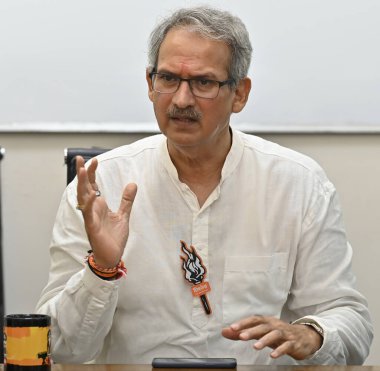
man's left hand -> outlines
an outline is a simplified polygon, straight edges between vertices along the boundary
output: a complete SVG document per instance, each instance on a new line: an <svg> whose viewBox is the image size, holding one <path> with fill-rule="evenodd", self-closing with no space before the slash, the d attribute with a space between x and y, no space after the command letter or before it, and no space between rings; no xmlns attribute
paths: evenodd
<svg viewBox="0 0 380 371"><path fill-rule="evenodd" d="M227 338L233 340L240 340L245 341L254 339L258 341L252 346L259 351L265 347L269 347L274 350L270 354L272 358L277 358L283 355L288 355L297 360L302 360L308 358L322 346L323 339L320 334L310 326L297 324L290 324L273 317L259 316L254 316L241 320L222 330L222 335Z"/></svg>

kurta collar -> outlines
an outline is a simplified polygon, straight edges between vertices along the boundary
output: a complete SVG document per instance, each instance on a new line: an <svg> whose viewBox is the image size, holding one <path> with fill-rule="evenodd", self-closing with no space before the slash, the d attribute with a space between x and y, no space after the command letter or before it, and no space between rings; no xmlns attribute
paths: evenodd
<svg viewBox="0 0 380 371"><path fill-rule="evenodd" d="M231 128L232 140L232 144L229 152L224 163L221 176L221 183L227 178L228 178L238 165L242 157L244 149L244 143L241 137L242 133L238 131ZM167 140L165 137L160 146L160 155L164 168L166 169L173 180L179 181L178 173L170 157L167 146Z"/></svg>

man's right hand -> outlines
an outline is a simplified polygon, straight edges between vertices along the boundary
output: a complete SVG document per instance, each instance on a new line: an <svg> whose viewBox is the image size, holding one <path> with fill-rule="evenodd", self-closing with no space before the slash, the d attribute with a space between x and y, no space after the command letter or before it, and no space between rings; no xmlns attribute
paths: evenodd
<svg viewBox="0 0 380 371"><path fill-rule="evenodd" d="M77 191L77 197L78 205L83 215L86 232L94 255L94 259L97 265L103 268L113 268L118 264L122 256L129 234L129 220L132 207L137 191L137 185L133 183L128 184L123 191L119 208L116 212L111 211L103 197L97 195L98 187L96 183L96 171L98 163L96 158L92 159L90 164L87 169L84 166L84 160L81 156L77 156L76 161L76 168L78 180Z"/></svg>

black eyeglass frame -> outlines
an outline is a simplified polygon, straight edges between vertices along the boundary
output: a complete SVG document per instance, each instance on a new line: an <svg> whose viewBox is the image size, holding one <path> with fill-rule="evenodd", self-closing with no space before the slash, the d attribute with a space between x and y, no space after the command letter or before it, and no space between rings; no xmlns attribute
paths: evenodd
<svg viewBox="0 0 380 371"><path fill-rule="evenodd" d="M182 81L184 81L188 82L189 86L190 89L193 95L199 98L204 99L216 99L219 94L220 88L225 85L230 84L228 85L232 85L235 83L234 79L229 79L222 81L215 80L202 78L183 78L167 73L162 73L155 71L149 72L149 76L152 82L152 86L153 90L159 93L164 94L173 94L177 92L179 88ZM218 91L215 97L210 98L206 97L201 97L197 95L193 92L193 87L192 89L191 81L202 81L200 80L210 81L208 82L218 83L219 87L218 86ZM155 75L160 75L169 76L174 78L178 81L178 85L175 91L169 93L167 92L162 92L154 89L153 76Z"/></svg>

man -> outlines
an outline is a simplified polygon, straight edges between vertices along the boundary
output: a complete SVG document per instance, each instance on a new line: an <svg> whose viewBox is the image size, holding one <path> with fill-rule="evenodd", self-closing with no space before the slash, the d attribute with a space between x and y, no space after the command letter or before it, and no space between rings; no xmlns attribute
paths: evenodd
<svg viewBox="0 0 380 371"><path fill-rule="evenodd" d="M148 91L162 135L153 136L106 153L85 167L82 158L78 158L77 179L64 192L53 232L49 283L42 293L37 310L52 315L52 355L56 362L150 363L153 357L236 357L239 364L361 364L367 356L372 338L372 329L365 300L354 288L355 279L351 270L351 249L347 242L335 190L318 165L304 156L261 139L230 129L230 114L240 112L246 104L252 84L247 76L252 51L247 31L240 20L228 13L205 7L178 10L160 23L151 34L147 75Z"/></svg>

